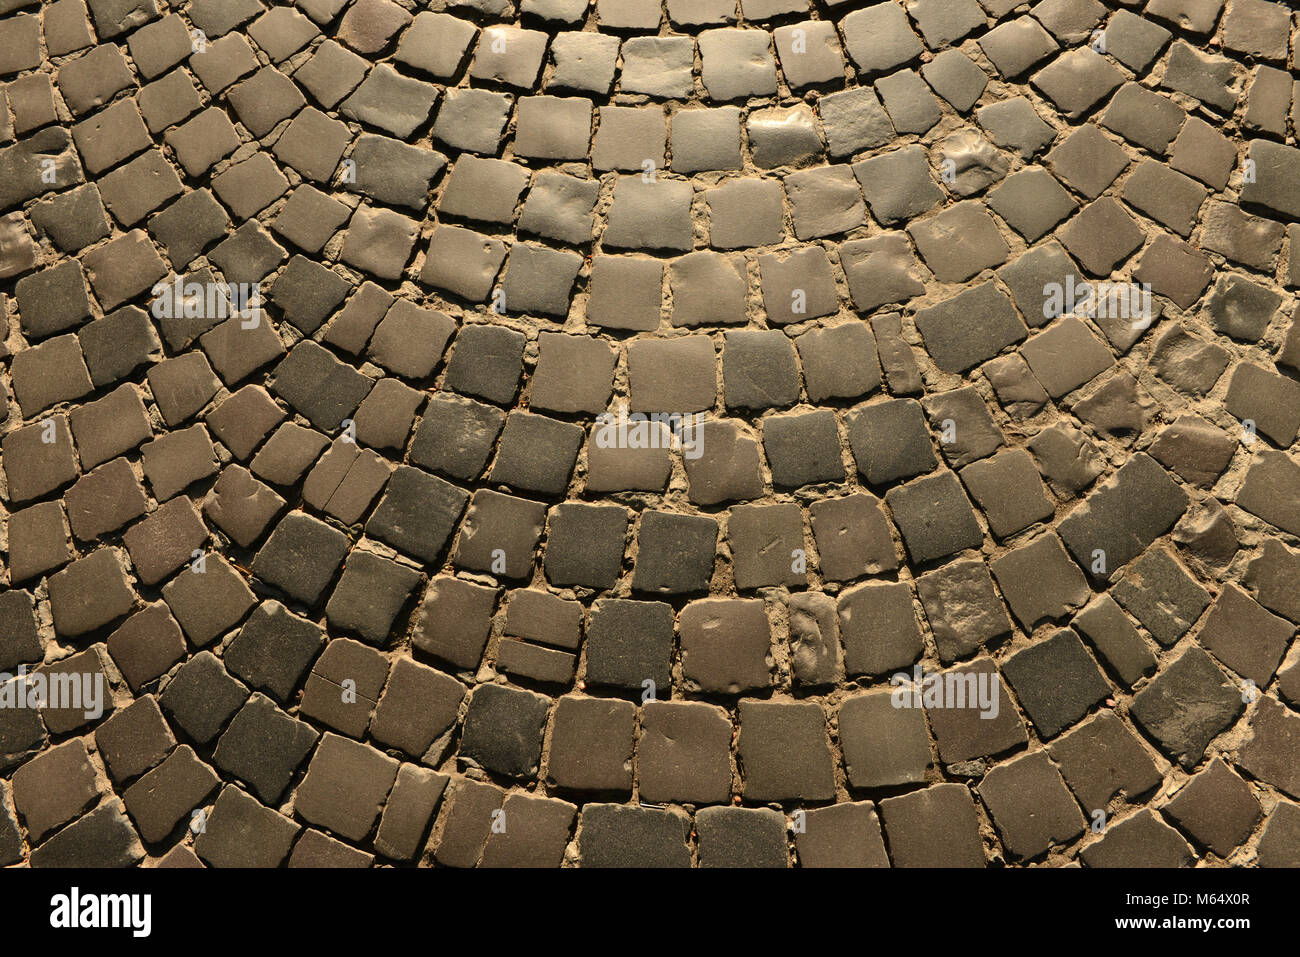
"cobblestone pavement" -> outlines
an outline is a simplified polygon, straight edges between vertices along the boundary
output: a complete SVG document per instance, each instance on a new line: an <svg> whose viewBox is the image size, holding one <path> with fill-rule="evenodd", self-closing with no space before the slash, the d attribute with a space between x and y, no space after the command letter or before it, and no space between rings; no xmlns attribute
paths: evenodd
<svg viewBox="0 0 1300 957"><path fill-rule="evenodd" d="M0 0L0 410L3 458L0 652L0 863L38 866L423 865L1300 865L1300 467L1295 448L1300 420L1300 168L1296 14L1266 0L910 0L870 4L839 0L297 0Z"/></svg>

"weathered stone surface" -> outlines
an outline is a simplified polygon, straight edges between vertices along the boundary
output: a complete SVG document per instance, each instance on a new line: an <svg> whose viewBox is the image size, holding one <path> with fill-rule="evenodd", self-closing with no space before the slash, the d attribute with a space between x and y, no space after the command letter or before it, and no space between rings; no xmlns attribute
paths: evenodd
<svg viewBox="0 0 1300 957"><path fill-rule="evenodd" d="M191 0L0 0L0 592L0 837L0 866L203 866L879 866L1295 864L1300 537L1300 313L1300 218L1293 16L1275 0L868 0L351 0ZM81 676L106 682L103 708L4 706L30 685Z"/></svg>
<svg viewBox="0 0 1300 957"><path fill-rule="evenodd" d="M1133 699L1132 714L1158 740L1167 754L1186 768L1195 767L1211 739L1225 728L1242 709L1242 694L1204 651L1192 647L1168 666Z"/></svg>

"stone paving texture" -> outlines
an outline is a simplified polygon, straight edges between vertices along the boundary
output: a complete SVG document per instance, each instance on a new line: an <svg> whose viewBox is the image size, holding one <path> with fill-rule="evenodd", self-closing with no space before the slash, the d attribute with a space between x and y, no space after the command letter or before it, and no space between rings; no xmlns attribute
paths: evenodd
<svg viewBox="0 0 1300 957"><path fill-rule="evenodd" d="M1300 858L1300 308L1300 19L1271 0L325 0L0 0L0 866L1293 866Z"/></svg>

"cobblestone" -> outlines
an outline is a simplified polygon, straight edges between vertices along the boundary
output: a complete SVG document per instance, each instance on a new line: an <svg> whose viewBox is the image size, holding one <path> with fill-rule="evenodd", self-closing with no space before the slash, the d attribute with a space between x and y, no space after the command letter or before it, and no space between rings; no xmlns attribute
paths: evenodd
<svg viewBox="0 0 1300 957"><path fill-rule="evenodd" d="M304 0L288 4L0 3L0 668L111 678L104 713L0 711L0 862L45 866L583 866L1270 865L1295 863L1296 560L1300 370L1293 12L1278 3L916 0L808 3L797 0L476 0L425 7L396 0ZM896 674L995 693L996 718L937 700L895 709Z"/></svg>

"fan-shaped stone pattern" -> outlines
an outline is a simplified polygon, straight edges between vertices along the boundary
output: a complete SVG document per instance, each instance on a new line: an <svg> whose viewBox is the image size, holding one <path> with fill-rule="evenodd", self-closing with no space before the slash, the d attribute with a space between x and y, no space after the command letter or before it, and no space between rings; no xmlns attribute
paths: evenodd
<svg viewBox="0 0 1300 957"><path fill-rule="evenodd" d="M1300 287L1295 15L1279 2L1069 2L769 0L299 0L295 3L61 0L0 4L0 669L111 696L30 709L0 686L0 865L541 865L1175 864L1295 861L1297 657Z"/></svg>

